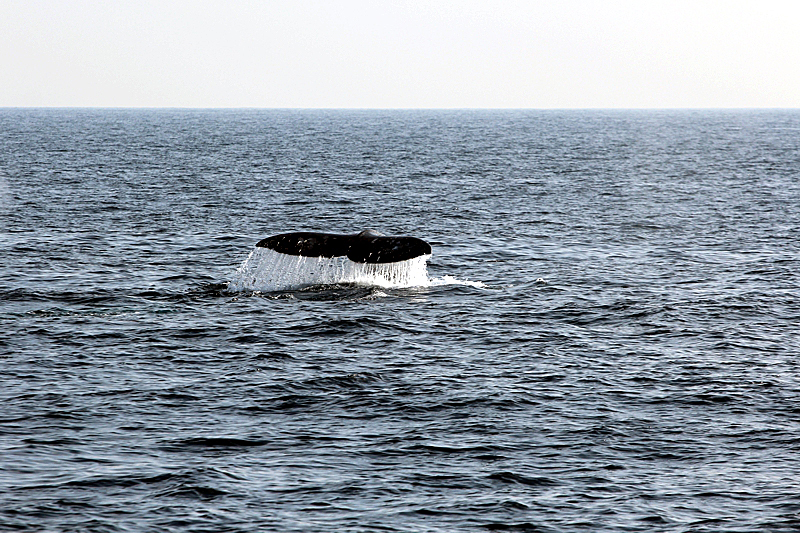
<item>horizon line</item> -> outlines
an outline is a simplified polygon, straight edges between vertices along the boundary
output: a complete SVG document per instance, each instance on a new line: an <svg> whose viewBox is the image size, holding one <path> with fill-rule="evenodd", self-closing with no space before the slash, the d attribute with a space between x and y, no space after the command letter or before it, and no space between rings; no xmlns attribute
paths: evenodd
<svg viewBox="0 0 800 533"><path fill-rule="evenodd" d="M800 107L766 106L730 106L726 107L692 106L636 107L303 107L281 106L274 107L252 106L106 106L102 105L94 106L51 105L31 106L0 105L0 109L62 109L89 110L93 109L122 110L255 110L316 111L685 111L718 111L735 110L743 111L750 110L776 110L793 111L800 110Z"/></svg>

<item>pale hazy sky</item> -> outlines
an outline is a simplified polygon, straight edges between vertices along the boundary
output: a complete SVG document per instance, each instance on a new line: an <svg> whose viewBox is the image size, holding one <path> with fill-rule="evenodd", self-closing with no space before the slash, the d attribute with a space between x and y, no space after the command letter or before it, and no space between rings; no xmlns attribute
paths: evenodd
<svg viewBox="0 0 800 533"><path fill-rule="evenodd" d="M527 1L305 0L0 0L0 106L112 106L365 108L611 108L736 107L800 107L800 2L795 0L707 1L531 0Z"/></svg>

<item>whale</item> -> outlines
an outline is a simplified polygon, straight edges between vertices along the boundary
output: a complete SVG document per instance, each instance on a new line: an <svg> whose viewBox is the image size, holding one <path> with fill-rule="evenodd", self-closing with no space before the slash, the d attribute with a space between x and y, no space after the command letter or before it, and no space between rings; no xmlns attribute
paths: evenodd
<svg viewBox="0 0 800 533"><path fill-rule="evenodd" d="M311 232L299 232L285 233L265 238L257 243L256 247L269 249L283 254L307 257L320 257L329 258L345 256L352 261L358 263L394 263L432 254L431 245L419 238L407 236L386 236L374 230L364 230L354 235Z"/></svg>

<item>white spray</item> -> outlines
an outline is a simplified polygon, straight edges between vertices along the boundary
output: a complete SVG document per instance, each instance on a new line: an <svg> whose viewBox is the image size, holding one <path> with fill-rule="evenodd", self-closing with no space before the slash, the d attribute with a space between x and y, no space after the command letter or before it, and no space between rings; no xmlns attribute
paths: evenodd
<svg viewBox="0 0 800 533"><path fill-rule="evenodd" d="M425 255L408 260L391 263L356 263L344 257L327 258L321 257L307 257L284 254L265 248L256 247L238 268L228 286L228 291L272 291L296 289L305 286L344 283L353 283L391 288L398 288L420 286L429 286L431 282L427 274L427 261L430 255Z"/></svg>

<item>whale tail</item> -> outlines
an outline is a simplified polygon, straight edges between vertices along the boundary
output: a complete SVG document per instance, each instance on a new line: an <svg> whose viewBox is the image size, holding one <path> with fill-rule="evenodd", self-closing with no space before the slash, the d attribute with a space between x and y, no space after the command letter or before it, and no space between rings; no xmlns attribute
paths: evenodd
<svg viewBox="0 0 800 533"><path fill-rule="evenodd" d="M258 242L255 248L237 270L227 289L233 292L246 290L265 291L290 290L309 286L351 283L394 288L424 286L430 284L426 264L431 252L431 246L423 240L413 237L389 237L373 231L366 230L354 235L349 235L307 232L286 233L269 237Z"/></svg>
<svg viewBox="0 0 800 533"><path fill-rule="evenodd" d="M257 243L256 247L265 248L281 253L295 256L332 258L345 256L352 261L358 263L392 263L411 259L432 253L431 245L419 238L402 236L398 237L386 236L371 230L366 230L354 235L348 235L311 232L297 232L281 234L265 238Z"/></svg>

